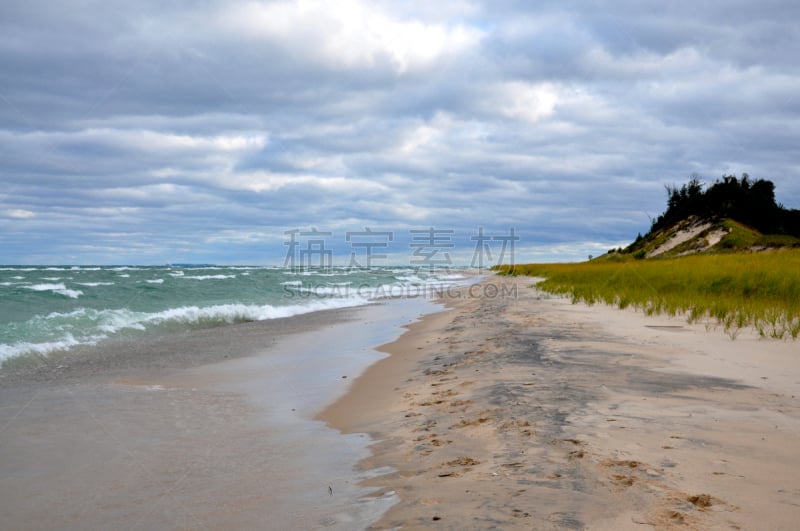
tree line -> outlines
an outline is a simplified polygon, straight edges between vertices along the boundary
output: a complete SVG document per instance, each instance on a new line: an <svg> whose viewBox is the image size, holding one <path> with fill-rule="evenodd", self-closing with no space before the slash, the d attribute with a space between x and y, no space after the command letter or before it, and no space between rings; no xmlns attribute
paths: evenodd
<svg viewBox="0 0 800 531"><path fill-rule="evenodd" d="M733 175L726 175L705 189L697 176L693 175L690 181L680 187L667 185L666 189L668 198L666 211L652 221L651 233L670 226L691 216L712 220L726 218L730 218L749 226L765 234L784 234L800 237L800 210L785 208L775 201L775 186L772 181L761 179L751 180L746 172L740 179Z"/></svg>

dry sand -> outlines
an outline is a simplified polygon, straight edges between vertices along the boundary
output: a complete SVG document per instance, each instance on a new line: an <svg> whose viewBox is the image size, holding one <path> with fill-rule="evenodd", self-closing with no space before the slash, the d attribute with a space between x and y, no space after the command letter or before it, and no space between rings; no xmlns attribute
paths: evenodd
<svg viewBox="0 0 800 531"><path fill-rule="evenodd" d="M533 279L489 277L483 285L506 286L506 296L461 296L448 301L450 311L426 317L395 342L382 347L392 355L369 368L345 397L325 410L320 418L347 432L369 432L378 441L361 465L365 470L391 466L392 472L367 481L383 494L396 492L400 499L372 529L796 529L800 516L800 354L798 343L763 340L741 333L735 341L721 331L664 317L646 317L629 310L588 306L546 296L529 287Z"/></svg>

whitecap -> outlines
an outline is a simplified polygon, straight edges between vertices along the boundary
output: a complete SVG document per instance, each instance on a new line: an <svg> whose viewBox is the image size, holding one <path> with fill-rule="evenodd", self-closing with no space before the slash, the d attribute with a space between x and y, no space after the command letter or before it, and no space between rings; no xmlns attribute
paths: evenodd
<svg viewBox="0 0 800 531"><path fill-rule="evenodd" d="M438 275L438 274L434 277L439 280L462 280L466 278L464 275L458 274L450 274Z"/></svg>
<svg viewBox="0 0 800 531"><path fill-rule="evenodd" d="M46 355L55 351L66 350L82 343L76 340L71 334L65 334L62 339L54 341L38 343L20 342L12 344L0 344L0 361L19 356L33 354Z"/></svg>
<svg viewBox="0 0 800 531"><path fill-rule="evenodd" d="M236 278L236 275L225 275L219 274L221 275L197 275L181 276L185 279L202 280L220 280L225 279Z"/></svg>
<svg viewBox="0 0 800 531"><path fill-rule="evenodd" d="M22 287L35 291L49 291L72 298L77 298L81 295L83 295L83 291L69 289L62 283L55 284L35 284Z"/></svg>

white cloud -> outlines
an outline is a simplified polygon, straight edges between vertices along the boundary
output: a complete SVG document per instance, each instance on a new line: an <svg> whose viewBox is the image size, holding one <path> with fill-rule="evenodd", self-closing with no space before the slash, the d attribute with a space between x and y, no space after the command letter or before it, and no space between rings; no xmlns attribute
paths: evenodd
<svg viewBox="0 0 800 531"><path fill-rule="evenodd" d="M319 191L351 195L355 194L378 193L387 191L386 186L373 180L337 176L331 177L308 175L286 174L274 173L266 171L255 171L253 172L245 172L229 173L222 175L210 175L205 178L220 188L234 190L245 190L258 193L278 191L286 187L292 187L308 191Z"/></svg>
<svg viewBox="0 0 800 531"><path fill-rule="evenodd" d="M371 68L387 60L398 73L428 66L444 56L459 53L479 43L483 34L480 30L460 24L427 23L420 20L402 20L378 9L371 3L359 0L347 0L336 2L321 0L262 2L247 2L224 8L219 17L221 28L230 35L269 40L280 44L291 54L319 60L335 68Z"/></svg>
<svg viewBox="0 0 800 531"><path fill-rule="evenodd" d="M94 208L85 208L81 209L81 214L87 216L100 218L113 217L117 217L124 218L136 215L140 212L140 209L135 207L96 207Z"/></svg>
<svg viewBox="0 0 800 531"><path fill-rule="evenodd" d="M512 81L498 83L493 90L492 106L505 117L532 123L538 122L553 115L560 99L559 88L552 83L530 83L519 81Z"/></svg>
<svg viewBox="0 0 800 531"><path fill-rule="evenodd" d="M11 209L5 211L6 216L17 219L25 219L32 218L36 216L35 212L29 210L19 209Z"/></svg>
<svg viewBox="0 0 800 531"><path fill-rule="evenodd" d="M169 183L135 186L110 187L100 191L95 191L95 196L104 201L124 201L137 202L157 201L163 204L169 204L185 202L201 199L198 194L194 192L187 186L180 186ZM202 199L210 199L208 196Z"/></svg>
<svg viewBox="0 0 800 531"><path fill-rule="evenodd" d="M152 153L238 153L263 149L268 143L268 137L265 133L243 132L235 134L199 135L179 134L163 131L137 129L133 130L109 128L90 128L76 131L38 131L15 134L6 132L3 136L4 141L39 146L51 151L58 148L68 146L72 151L82 146L87 149L100 146L115 147L122 151L138 151Z"/></svg>
<svg viewBox="0 0 800 531"><path fill-rule="evenodd" d="M90 129L70 136L72 139L114 143L123 148L133 147L147 152L174 151L219 152L223 153L237 152L260 149L267 145L267 136L263 134L198 136L146 130L124 130Z"/></svg>

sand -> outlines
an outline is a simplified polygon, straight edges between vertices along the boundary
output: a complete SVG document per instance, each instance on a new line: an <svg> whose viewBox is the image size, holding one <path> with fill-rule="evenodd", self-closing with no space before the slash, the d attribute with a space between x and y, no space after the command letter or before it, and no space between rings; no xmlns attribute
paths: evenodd
<svg viewBox="0 0 800 531"><path fill-rule="evenodd" d="M528 287L533 279L492 277L482 285L504 285L509 296L464 296L448 300L449 311L424 318L397 341L381 347L392 356L371 367L354 385L350 394L324 411L321 417L344 432L369 432L376 441L371 456L360 463L364 469L393 470L366 482L383 493L396 493L400 500L371 529L795 529L800 516L800 348L797 343L765 340L743 333L733 340L721 330L664 317L647 317L630 310L571 304L569 300L548 297Z"/></svg>
<svg viewBox="0 0 800 531"><path fill-rule="evenodd" d="M481 284L453 291L443 302L448 310L416 317L436 309L424 300L393 301L361 308L114 343L4 373L0 381L0 507L5 527L17 529L731 529L794 529L800 517L800 350L797 343L766 340L742 332L733 341L723 330L601 306L578 305L531 290L532 279L488 277Z"/></svg>

